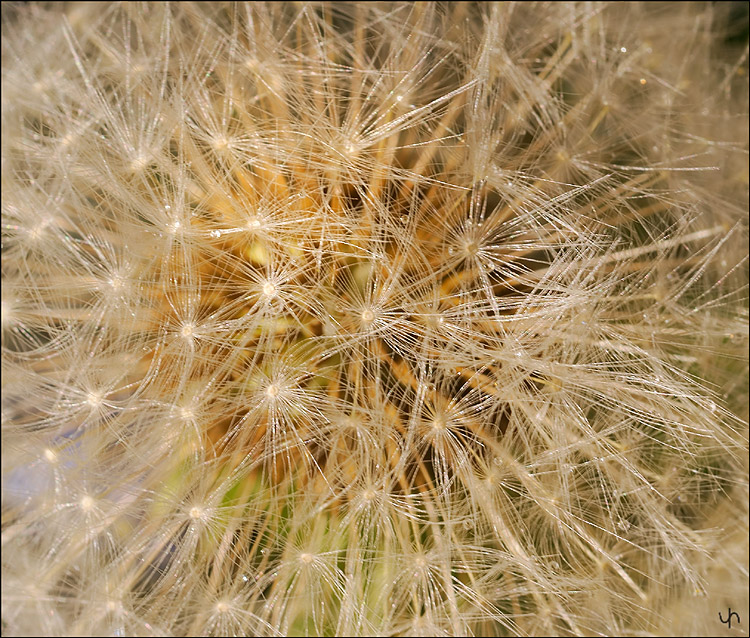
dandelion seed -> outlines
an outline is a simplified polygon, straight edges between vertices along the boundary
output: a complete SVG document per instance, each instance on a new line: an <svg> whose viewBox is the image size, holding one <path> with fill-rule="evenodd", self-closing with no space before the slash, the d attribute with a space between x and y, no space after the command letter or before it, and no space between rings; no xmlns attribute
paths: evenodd
<svg viewBox="0 0 750 638"><path fill-rule="evenodd" d="M468 256L473 257L478 253L479 249L478 244L474 241L470 241L465 244L465 252Z"/></svg>
<svg viewBox="0 0 750 638"><path fill-rule="evenodd" d="M129 166L131 171L135 173L139 173L148 166L150 160L146 154L141 154L133 158Z"/></svg>
<svg viewBox="0 0 750 638"><path fill-rule="evenodd" d="M279 385L272 384L267 387L265 392L266 396L270 399L275 399L279 395L280 391Z"/></svg>
<svg viewBox="0 0 750 638"><path fill-rule="evenodd" d="M203 518L205 514L205 510L202 507L196 506L190 508L189 513L190 518L195 519L193 520L198 520Z"/></svg>
<svg viewBox="0 0 750 638"><path fill-rule="evenodd" d="M10 301L3 300L0 303L0 320L3 327L4 327L10 323L13 317L13 307Z"/></svg>
<svg viewBox="0 0 750 638"><path fill-rule="evenodd" d="M211 143L213 148L216 150L226 150L230 145L230 141L224 136L213 139Z"/></svg>
<svg viewBox="0 0 750 638"><path fill-rule="evenodd" d="M103 395L99 392L92 391L87 393L86 398L86 403L92 407L96 408L100 406L102 402Z"/></svg>
<svg viewBox="0 0 750 638"><path fill-rule="evenodd" d="M50 224L50 220L45 220L33 228L29 232L29 240L33 242L38 242L43 235Z"/></svg>

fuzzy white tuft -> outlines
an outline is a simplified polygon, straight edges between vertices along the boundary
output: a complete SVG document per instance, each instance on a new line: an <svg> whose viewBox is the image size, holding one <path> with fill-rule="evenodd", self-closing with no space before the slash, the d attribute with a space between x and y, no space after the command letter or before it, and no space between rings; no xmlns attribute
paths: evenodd
<svg viewBox="0 0 750 638"><path fill-rule="evenodd" d="M720 631L717 614L733 607L747 624L747 423L748 413L747 18L738 4L460 3L121 3L58 5L5 3L2 24L2 109L3 635L637 635Z"/></svg>

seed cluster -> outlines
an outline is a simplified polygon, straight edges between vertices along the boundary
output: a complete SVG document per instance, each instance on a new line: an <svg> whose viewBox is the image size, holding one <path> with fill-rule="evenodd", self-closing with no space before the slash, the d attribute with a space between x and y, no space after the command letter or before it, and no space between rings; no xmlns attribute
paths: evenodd
<svg viewBox="0 0 750 638"><path fill-rule="evenodd" d="M3 231L3 633L55 635L525 635L658 633L675 627L687 598L724 609L711 569L720 556L736 559L747 522L747 146L737 142L738 129L747 138L747 48L718 6L472 4L116 3L104 6L3 5ZM739 569L721 576L732 602L743 587ZM704 622L692 614L688 634Z"/></svg>

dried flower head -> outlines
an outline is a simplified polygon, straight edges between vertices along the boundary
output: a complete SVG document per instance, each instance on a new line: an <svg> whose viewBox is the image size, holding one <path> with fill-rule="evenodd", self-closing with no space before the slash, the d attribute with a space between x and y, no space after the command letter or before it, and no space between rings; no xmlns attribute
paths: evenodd
<svg viewBox="0 0 750 638"><path fill-rule="evenodd" d="M747 199L747 12L738 5L712 4L212 3L3 4L2 109L3 635L555 635L692 633L719 630L716 612L747 609L748 228Z"/></svg>

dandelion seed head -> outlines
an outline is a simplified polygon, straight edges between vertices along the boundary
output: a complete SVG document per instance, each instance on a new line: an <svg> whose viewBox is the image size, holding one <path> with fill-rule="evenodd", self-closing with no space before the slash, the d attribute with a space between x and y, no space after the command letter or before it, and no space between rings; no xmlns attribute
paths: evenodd
<svg viewBox="0 0 750 638"><path fill-rule="evenodd" d="M660 634L678 616L681 635L708 633L693 593L743 592L747 512L747 152L747 46L722 3L635 4L285 3L94 5L4 3L2 10L3 370L3 632L12 635L297 635L467 635Z"/></svg>

